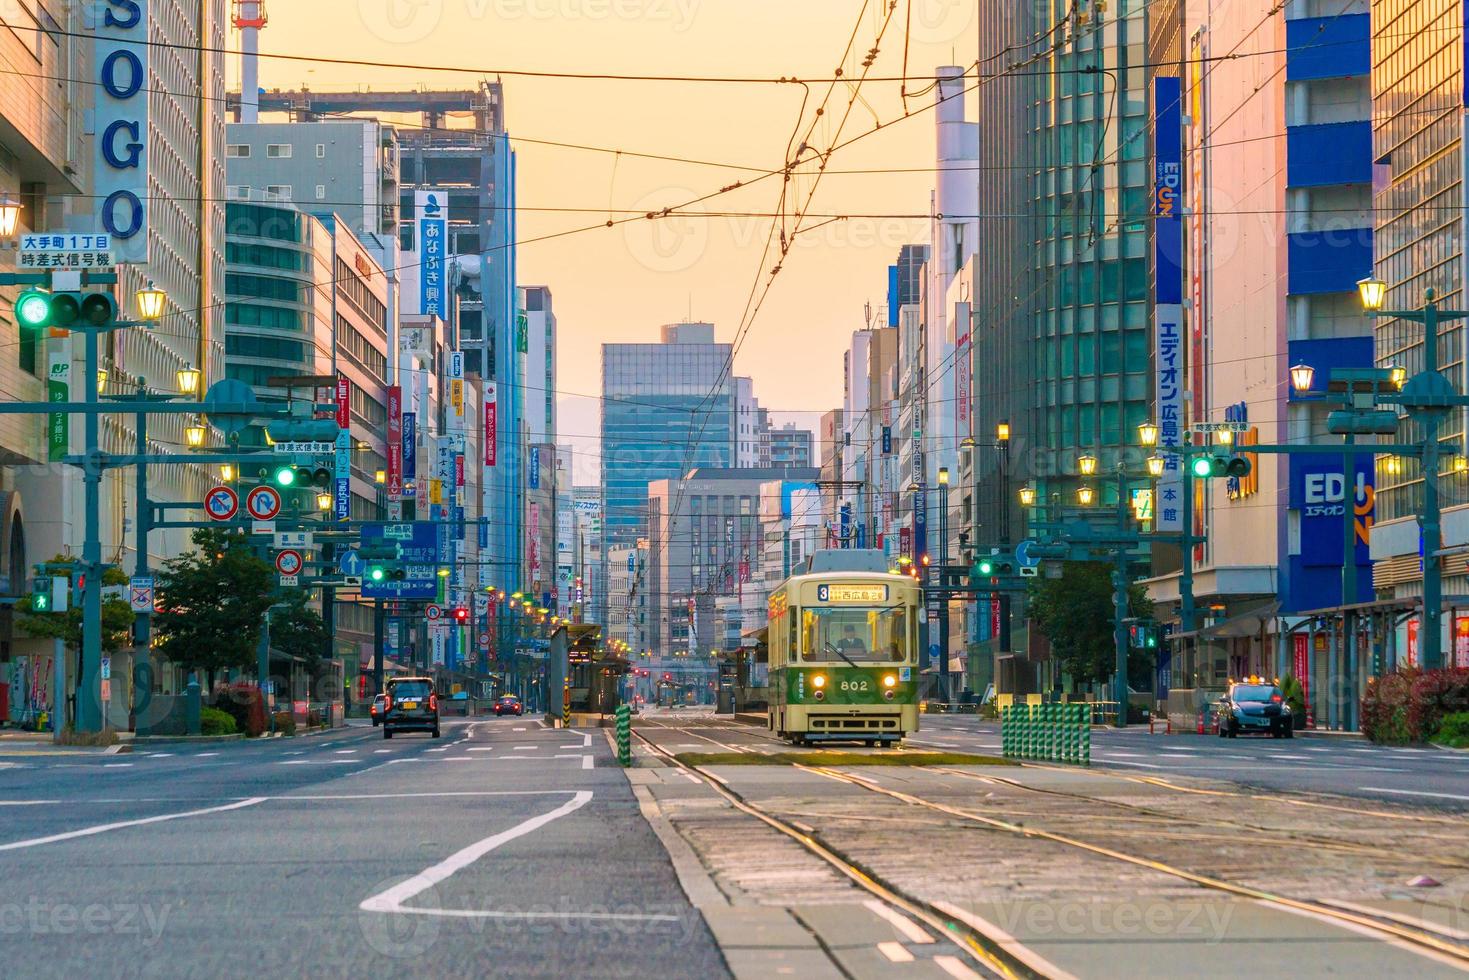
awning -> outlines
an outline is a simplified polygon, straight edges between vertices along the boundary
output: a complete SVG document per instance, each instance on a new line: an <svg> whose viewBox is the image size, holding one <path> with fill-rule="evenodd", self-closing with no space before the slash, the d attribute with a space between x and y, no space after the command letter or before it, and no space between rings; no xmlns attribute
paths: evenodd
<svg viewBox="0 0 1469 980"><path fill-rule="evenodd" d="M1261 635L1267 625L1277 618L1281 605L1279 601L1275 601L1229 618L1218 624L1189 632L1172 633L1170 639L1195 638L1199 640L1248 638Z"/></svg>

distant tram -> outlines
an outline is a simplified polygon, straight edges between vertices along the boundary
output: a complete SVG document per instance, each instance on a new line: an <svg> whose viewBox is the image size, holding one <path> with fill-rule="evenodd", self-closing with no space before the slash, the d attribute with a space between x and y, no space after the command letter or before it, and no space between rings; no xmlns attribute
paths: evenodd
<svg viewBox="0 0 1469 980"><path fill-rule="evenodd" d="M788 578L770 595L768 624L769 688L768 727L777 735L799 745L820 741L860 741L870 746L895 744L918 727L918 652L922 595L920 586L910 577L891 573L882 551L844 549L820 551L813 555L808 568Z"/></svg>

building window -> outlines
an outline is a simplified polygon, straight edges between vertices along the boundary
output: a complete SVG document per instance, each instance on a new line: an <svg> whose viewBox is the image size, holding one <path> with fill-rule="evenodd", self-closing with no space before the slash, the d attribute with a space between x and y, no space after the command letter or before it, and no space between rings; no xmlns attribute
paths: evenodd
<svg viewBox="0 0 1469 980"><path fill-rule="evenodd" d="M251 155L251 146L247 144L228 144L226 148L226 154L227 158L249 158Z"/></svg>
<svg viewBox="0 0 1469 980"><path fill-rule="evenodd" d="M293 190L292 185L266 185L265 190L265 199L269 200L286 201L292 200Z"/></svg>
<svg viewBox="0 0 1469 980"><path fill-rule="evenodd" d="M315 196L318 201L326 199L326 186L318 183L315 187Z"/></svg>
<svg viewBox="0 0 1469 980"><path fill-rule="evenodd" d="M283 159L292 157L292 144L267 144L267 157Z"/></svg>
<svg viewBox="0 0 1469 980"><path fill-rule="evenodd" d="M251 189L249 185L230 185L227 189L227 200L248 201L251 196Z"/></svg>
<svg viewBox="0 0 1469 980"><path fill-rule="evenodd" d="M316 156L318 158L325 158L325 144L321 143L315 144Z"/></svg>

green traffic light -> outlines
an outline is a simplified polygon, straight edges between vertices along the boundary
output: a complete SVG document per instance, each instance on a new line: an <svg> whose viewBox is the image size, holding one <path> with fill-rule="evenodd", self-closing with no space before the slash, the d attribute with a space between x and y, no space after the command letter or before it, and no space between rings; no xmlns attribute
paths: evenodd
<svg viewBox="0 0 1469 980"><path fill-rule="evenodd" d="M274 479L277 484L283 487L288 487L294 484L296 478L296 474L293 467L286 466L278 468L275 473Z"/></svg>
<svg viewBox="0 0 1469 980"><path fill-rule="evenodd" d="M1191 470L1194 476L1198 478L1207 478L1212 475L1214 466L1213 461L1210 457L1205 456L1201 456L1194 459L1190 465Z"/></svg>
<svg viewBox="0 0 1469 980"><path fill-rule="evenodd" d="M14 312L21 326L28 328L39 328L45 326L51 316L51 306L49 294L42 292L32 290L22 293L14 305Z"/></svg>
<svg viewBox="0 0 1469 980"><path fill-rule="evenodd" d="M380 566L374 566L369 569L369 578L374 582L380 582L384 580L385 576L385 570Z"/></svg>
<svg viewBox="0 0 1469 980"><path fill-rule="evenodd" d="M51 601L50 596L39 593L32 596L32 610L38 612L46 612L50 610L50 605Z"/></svg>
<svg viewBox="0 0 1469 980"><path fill-rule="evenodd" d="M993 571L993 563L987 560L983 560L978 563L978 568L981 575L991 575Z"/></svg>

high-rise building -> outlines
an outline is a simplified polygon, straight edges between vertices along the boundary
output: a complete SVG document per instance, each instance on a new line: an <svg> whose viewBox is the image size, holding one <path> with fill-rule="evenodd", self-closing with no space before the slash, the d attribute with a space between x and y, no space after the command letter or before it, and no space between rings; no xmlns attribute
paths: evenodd
<svg viewBox="0 0 1469 980"><path fill-rule="evenodd" d="M522 354L522 376L524 415L528 441L533 444L553 441L556 435L557 323L553 309L551 288L544 286L528 286L521 289L521 306L525 322L525 348ZM517 324L517 345L520 328Z"/></svg>
<svg viewBox="0 0 1469 980"><path fill-rule="evenodd" d="M696 467L731 467L735 461L737 385L731 373L732 345L716 342L713 323L680 323L663 326L660 343L603 344L602 477L605 529L608 544L630 544L646 534L648 483L677 477Z"/></svg>
<svg viewBox="0 0 1469 980"><path fill-rule="evenodd" d="M809 468L813 466L813 436L810 430L798 427L794 422L787 422L779 428L768 428L769 455L765 465L774 469L795 468Z"/></svg>

